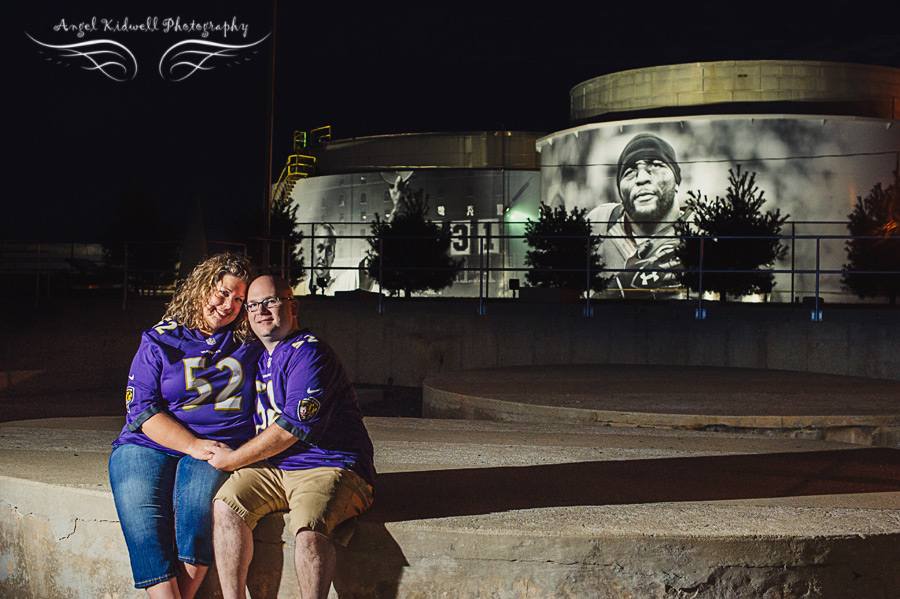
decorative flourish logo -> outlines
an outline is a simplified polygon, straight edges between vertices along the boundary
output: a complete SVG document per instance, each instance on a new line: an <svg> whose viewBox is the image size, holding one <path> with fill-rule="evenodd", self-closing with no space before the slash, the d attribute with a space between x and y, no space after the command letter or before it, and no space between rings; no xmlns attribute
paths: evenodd
<svg viewBox="0 0 900 599"><path fill-rule="evenodd" d="M87 21L77 23L68 23L64 20L53 27L54 31L70 32L82 40L86 33L106 32L117 33L191 33L203 39L182 40L171 45L163 53L159 62L158 71L163 80L176 82L184 80L201 71L209 71L221 65L231 66L250 60L259 50L255 48L272 34L267 34L255 42L247 44L227 44L207 40L211 33L218 33L227 38L229 33L237 33L243 37L247 37L249 26L237 21L237 17L225 22L182 21L181 17L161 19L149 16L144 22L131 22L127 17L121 21L94 17ZM67 66L75 64L88 71L96 71L117 83L135 79L138 71L138 62L131 50L120 42L110 39L99 39L66 44L52 44L41 41L26 32L26 36L42 48L40 52L48 55L48 59Z"/></svg>
<svg viewBox="0 0 900 599"><path fill-rule="evenodd" d="M37 40L26 33L30 39L41 46L54 52L60 62L82 63L82 68L91 71L98 71L114 81L121 82L132 79L136 76L138 67L136 59L130 50L122 44L112 40L104 39L61 45L46 44Z"/></svg>
<svg viewBox="0 0 900 599"><path fill-rule="evenodd" d="M173 81L181 81L188 78L198 71L208 71L220 64L233 64L239 61L247 52L251 48L259 44L269 37L268 34L256 42L244 45L233 45L193 39L179 42L168 48L163 54L159 63L159 73L162 78Z"/></svg>

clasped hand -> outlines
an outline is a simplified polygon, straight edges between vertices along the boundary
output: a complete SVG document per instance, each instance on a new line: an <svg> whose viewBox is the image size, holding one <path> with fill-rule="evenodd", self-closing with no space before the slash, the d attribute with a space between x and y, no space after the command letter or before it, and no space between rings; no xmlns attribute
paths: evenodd
<svg viewBox="0 0 900 599"><path fill-rule="evenodd" d="M230 458L234 451L226 445L220 443L216 443L205 446L211 456L207 460L210 465L217 469L225 471L234 471L236 468L230 465Z"/></svg>
<svg viewBox="0 0 900 599"><path fill-rule="evenodd" d="M207 439L197 438L191 445L187 453L192 457L198 460L206 461L216 469L229 471L235 469L228 467L228 458L233 451L229 446L221 442Z"/></svg>

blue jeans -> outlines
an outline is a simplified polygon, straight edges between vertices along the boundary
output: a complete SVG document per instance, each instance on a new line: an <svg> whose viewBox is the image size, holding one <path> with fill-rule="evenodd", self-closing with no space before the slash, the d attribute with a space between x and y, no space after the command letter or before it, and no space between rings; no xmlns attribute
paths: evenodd
<svg viewBox="0 0 900 599"><path fill-rule="evenodd" d="M181 561L208 567L214 560L212 541L212 498L230 474L216 470L207 463L188 456L176 457L153 449L131 444L124 444L114 448L109 461L109 474L116 507L128 549L136 588L144 588L178 576Z"/></svg>

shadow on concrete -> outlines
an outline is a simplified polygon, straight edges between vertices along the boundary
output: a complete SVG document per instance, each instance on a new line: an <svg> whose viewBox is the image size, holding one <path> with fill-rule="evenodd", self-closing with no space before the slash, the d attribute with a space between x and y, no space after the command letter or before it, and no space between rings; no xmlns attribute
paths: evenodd
<svg viewBox="0 0 900 599"><path fill-rule="evenodd" d="M278 591L281 586L284 568L284 553L282 545L282 535L286 525L284 514L278 513L262 519L254 531L254 555L248 573L247 585L250 597L254 599L278 596Z"/></svg>
<svg viewBox="0 0 900 599"><path fill-rule="evenodd" d="M386 473L379 475L376 503L362 519L372 522L393 522L445 517L464 516L533 508L769 498L795 496L900 491L900 450L884 447L829 451L568 463L562 464Z"/></svg>
<svg viewBox="0 0 900 599"><path fill-rule="evenodd" d="M346 548L338 547L336 572L333 584L340 599L396 599L404 567L409 564L400 546L382 522L358 522L357 531ZM300 591L292 560L293 546L286 552L288 517L284 512L279 512L262 517L254 532L254 555L248 572L247 587L251 599L267 599L279 596L300 597ZM198 597L221 599L222 595L214 568L212 568Z"/></svg>
<svg viewBox="0 0 900 599"><path fill-rule="evenodd" d="M379 474L376 504L358 521L358 532L347 548L338 553L338 571L334 584L339 597L358 599L396 599L407 558L385 524L392 522L482 514L532 508L767 498L793 496L900 491L900 450L879 447L829 451L590 462L512 467L475 468Z"/></svg>
<svg viewBox="0 0 900 599"><path fill-rule="evenodd" d="M364 415L368 417L389 417L422 418L422 405L423 391L422 387L409 387L390 385L377 385L354 383L354 387L358 395L360 407Z"/></svg>
<svg viewBox="0 0 900 599"><path fill-rule="evenodd" d="M353 537L347 547L338 549L336 574L333 584L339 598L368 599L396 599L404 568L409 565L402 549L383 523L367 522L359 522L357 534Z"/></svg>

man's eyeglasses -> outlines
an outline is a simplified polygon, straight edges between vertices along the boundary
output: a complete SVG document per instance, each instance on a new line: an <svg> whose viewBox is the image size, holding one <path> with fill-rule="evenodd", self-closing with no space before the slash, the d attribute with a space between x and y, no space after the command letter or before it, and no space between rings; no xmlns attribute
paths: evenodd
<svg viewBox="0 0 900 599"><path fill-rule="evenodd" d="M271 310L280 306L283 301L287 301L293 299L292 297L273 297L271 298L267 298L259 302L249 302L245 304L246 310L249 312L256 312L263 305L267 310Z"/></svg>

